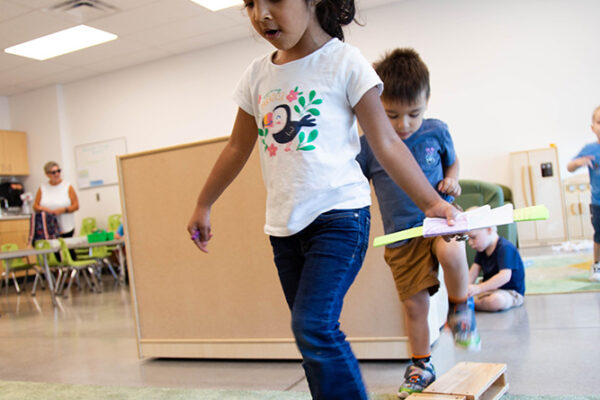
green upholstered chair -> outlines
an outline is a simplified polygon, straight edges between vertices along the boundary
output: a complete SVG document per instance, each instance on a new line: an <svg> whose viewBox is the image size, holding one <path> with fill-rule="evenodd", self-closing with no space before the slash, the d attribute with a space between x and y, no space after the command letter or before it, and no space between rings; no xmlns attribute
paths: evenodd
<svg viewBox="0 0 600 400"><path fill-rule="evenodd" d="M478 207L488 204L493 208L501 206L509 202L507 198L512 199L512 193L508 187L493 183L475 180L459 180L462 191L461 195L455 199L455 202L465 210L474 206ZM506 238L517 246L517 228L515 223L512 224L499 226L498 231L499 235ZM468 244L466 246L469 265L473 263L475 252Z"/></svg>

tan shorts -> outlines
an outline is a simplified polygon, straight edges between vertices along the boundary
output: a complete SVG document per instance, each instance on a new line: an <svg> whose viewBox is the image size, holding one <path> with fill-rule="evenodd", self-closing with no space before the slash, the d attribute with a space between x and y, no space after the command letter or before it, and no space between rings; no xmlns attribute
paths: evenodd
<svg viewBox="0 0 600 400"><path fill-rule="evenodd" d="M424 290L428 290L429 294L432 295L438 291L440 284L438 277L438 273L439 263L434 253L433 246L436 237L426 238L420 237L413 239L401 246L393 248L386 248L384 254L385 261L390 266L401 302Z"/></svg>

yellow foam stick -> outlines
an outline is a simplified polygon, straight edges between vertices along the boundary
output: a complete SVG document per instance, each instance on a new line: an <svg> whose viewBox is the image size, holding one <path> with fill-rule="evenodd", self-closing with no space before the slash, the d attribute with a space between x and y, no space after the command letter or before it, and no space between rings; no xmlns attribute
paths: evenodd
<svg viewBox="0 0 600 400"><path fill-rule="evenodd" d="M377 237L374 239L373 246L375 247L379 247L394 243L399 241L418 237L423 235L423 226L412 228ZM516 209L513 212L513 222L521 222L528 221L545 220L549 218L549 210L543 205L539 205L535 206Z"/></svg>

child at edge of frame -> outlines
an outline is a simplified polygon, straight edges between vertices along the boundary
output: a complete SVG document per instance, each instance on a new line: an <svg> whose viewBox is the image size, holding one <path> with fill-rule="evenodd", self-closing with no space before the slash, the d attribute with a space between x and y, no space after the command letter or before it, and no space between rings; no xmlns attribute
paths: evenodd
<svg viewBox="0 0 600 400"><path fill-rule="evenodd" d="M312 398L325 400L342 399L368 399L357 360L339 325L339 319L344 298L360 269L367 248L370 222L370 186L354 159L361 149L356 120L358 119L376 155L397 183L405 189L427 216L445 217L452 226L455 222L457 211L441 198L429 184L406 147L395 134L385 115L380 99L382 84L372 67L356 48L345 43L342 27L354 21L355 5L353 0L243 0L250 22L259 35L274 47L275 51L253 61L241 78L234 95L238 110L230 137L203 185L187 227L195 245L205 253L211 236L211 207L242 169L255 146L259 153L267 195L265 232L269 237L280 282L291 313L291 327L300 353Z"/></svg>
<svg viewBox="0 0 600 400"><path fill-rule="evenodd" d="M432 362L428 318L430 299L439 289L438 268L442 266L450 304L447 324L451 329L456 345L469 350L479 350L481 341L477 328L472 301L468 297L468 266L464 240L452 240L446 237L420 237L399 242L386 246L384 255L386 262L391 268L397 291L405 312L405 321L412 354L411 362L405 371L404 380L398 390L398 397L406 399L411 393L420 392L436 379L436 371ZM416 167L425 174L431 187L436 189L442 198L450 204L462 192L458 182L459 164L447 125L441 120L424 118L430 95L429 71L417 52L409 48L401 48L389 52L373 66L385 85L381 99L387 116L397 135L409 149L418 163ZM407 193L393 181L379 163L366 137L361 136L361 151L357 159L366 177L372 181L379 204L386 234L423 225L425 216Z"/></svg>
<svg viewBox="0 0 600 400"><path fill-rule="evenodd" d="M600 105L594 109L592 116L592 120L591 131L595 134L597 141L586 144L576 156L568 163L567 168L568 172L573 172L583 166L587 166L588 170L591 189L591 201L590 208L591 220L594 231L593 240L593 255L594 259L590 269L589 281L594 282L600 282Z"/></svg>

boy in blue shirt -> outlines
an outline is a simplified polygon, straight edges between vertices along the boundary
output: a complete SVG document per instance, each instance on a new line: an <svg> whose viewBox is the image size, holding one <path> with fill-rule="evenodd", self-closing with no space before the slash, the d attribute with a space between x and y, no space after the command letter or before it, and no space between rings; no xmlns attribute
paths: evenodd
<svg viewBox="0 0 600 400"><path fill-rule="evenodd" d="M438 269L440 262L443 268L450 301L448 324L452 330L456 344L471 349L479 349L480 339L476 326L474 310L467 303L468 269L464 241L447 241L441 237L425 238L421 237L386 246L385 258L392 271L398 293L404 309L407 333L412 352L412 363L408 367L398 393L399 398L406 398L412 393L421 391L436 379L435 370L432 364L428 320L429 298L439 290ZM461 193L458 181L459 166L452 141L446 124L436 119L423 119L430 93L429 74L427 67L416 52L412 49L396 49L374 64L375 69L385 84L381 99L388 117L398 135L411 151L430 183L446 201L450 202ZM394 183L377 161L364 136L361 139L361 150L357 159L366 177L373 182L383 220L384 229L386 234L422 225L425 216L405 192Z"/></svg>
<svg viewBox="0 0 600 400"><path fill-rule="evenodd" d="M525 291L525 275L523 262L517 249L511 242L497 234L497 227L492 227L474 230L469 232L469 245L477 252L473 263L469 271L469 295L474 297L475 310L493 312L506 310L522 305ZM474 283L481 272L483 272L483 279L479 284Z"/></svg>
<svg viewBox="0 0 600 400"><path fill-rule="evenodd" d="M569 172L573 172L583 166L587 166L590 178L591 192L591 203L590 205L591 219L594 230L594 235L593 239L594 245L594 263L592 264L589 279L593 282L600 282L600 106L593 111L591 128L597 138L597 141L586 145L572 161L568 163L567 168Z"/></svg>

